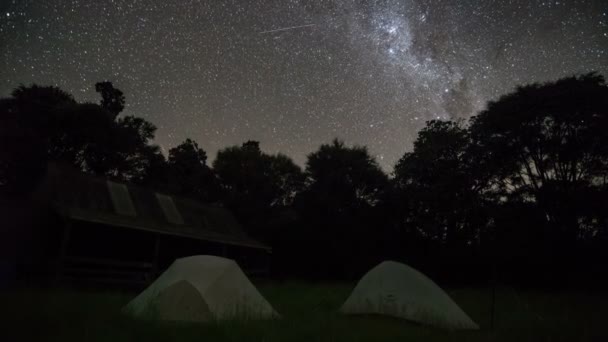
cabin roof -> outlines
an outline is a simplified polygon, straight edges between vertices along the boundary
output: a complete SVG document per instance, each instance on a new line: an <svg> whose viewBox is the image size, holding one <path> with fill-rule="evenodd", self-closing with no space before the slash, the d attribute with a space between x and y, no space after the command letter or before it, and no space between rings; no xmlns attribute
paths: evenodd
<svg viewBox="0 0 608 342"><path fill-rule="evenodd" d="M232 245L270 250L269 247L253 239L247 235L231 213L227 209L155 191L151 189L127 183L110 181L106 179L85 174L71 167L57 164L49 164L45 186L49 192L51 204L60 215L72 220L89 222L141 230Z"/></svg>

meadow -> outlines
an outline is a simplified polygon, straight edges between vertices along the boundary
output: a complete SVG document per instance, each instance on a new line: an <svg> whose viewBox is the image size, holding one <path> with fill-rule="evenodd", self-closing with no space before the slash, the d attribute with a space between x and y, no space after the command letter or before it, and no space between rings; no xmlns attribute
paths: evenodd
<svg viewBox="0 0 608 342"><path fill-rule="evenodd" d="M16 341L109 341L113 342L134 341L308 341L350 341L518 341L608 341L608 328L605 321L608 316L608 293L518 291L509 287L499 287L496 292L494 324L492 328L491 301L492 291L488 289L454 289L447 292L482 328L478 331L447 331L419 325L398 319L378 316L347 316L339 314L337 310L349 294L354 284L321 284L294 282L256 282L262 293L282 316L280 320L260 321L233 321L203 324L165 323L149 321L138 321L122 315L119 309L137 293L130 292L91 290L24 290L0 292L0 340L9 342Z"/></svg>

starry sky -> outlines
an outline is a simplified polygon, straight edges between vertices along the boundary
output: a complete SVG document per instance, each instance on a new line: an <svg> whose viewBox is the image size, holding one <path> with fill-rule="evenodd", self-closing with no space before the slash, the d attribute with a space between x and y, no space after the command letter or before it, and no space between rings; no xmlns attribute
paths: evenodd
<svg viewBox="0 0 608 342"><path fill-rule="evenodd" d="M514 89L517 84L546 81L594 70L608 76L608 1L452 0L274 0L1 0L0 5L0 96L5 97L19 84L57 85L82 101L99 101L93 87L96 81L109 80L128 97L124 114L142 116L158 127L156 142L166 151L189 137L197 141L213 160L216 150L252 139L260 141L263 151L286 153L302 166L308 154L337 136L348 144L366 145L384 169L390 171L397 160L409 149L426 120L467 118L485 107L486 102Z"/></svg>

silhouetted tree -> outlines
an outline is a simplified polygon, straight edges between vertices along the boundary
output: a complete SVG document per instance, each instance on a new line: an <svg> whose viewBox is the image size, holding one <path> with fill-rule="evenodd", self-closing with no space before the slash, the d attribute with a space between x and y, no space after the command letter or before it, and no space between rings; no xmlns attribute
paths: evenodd
<svg viewBox="0 0 608 342"><path fill-rule="evenodd" d="M43 173L49 160L70 163L85 172L126 180L205 201L223 201L253 235L272 244L276 265L290 272L321 277L357 276L383 258L402 259L441 281L443 276L471 279L484 272L463 273L455 264L469 266L486 262L495 254L504 274L516 275L524 281L559 273L561 278L596 268L607 257L608 218L608 88L603 77L594 73L551 82L524 86L492 103L466 126L462 121L429 121L419 133L412 151L405 154L394 167L394 178L389 179L365 147L349 147L337 139L308 155L305 173L287 155L263 153L257 140L219 150L212 170L207 164L207 154L190 138L168 151L168 160L152 142L157 127L142 118L118 115L124 110L125 96L108 81L95 84L102 98L100 104L77 102L71 95L56 87L20 86L9 97L0 99L0 191L12 194L28 191Z"/></svg>
<svg viewBox="0 0 608 342"><path fill-rule="evenodd" d="M535 84L524 86L494 102L489 103L488 108L472 119L471 131L474 147L486 156L486 166L493 176L494 189L507 199L535 203L553 230L551 237L573 242L582 235L580 228L583 221L598 221L589 215L589 209L594 206L589 200L596 189L605 188L608 164L608 88L602 76L592 73L577 77L570 77L543 84Z"/></svg>
<svg viewBox="0 0 608 342"><path fill-rule="evenodd" d="M419 132L412 152L406 153L395 165L393 182L395 195L388 201L392 201L390 215L397 220L403 252L402 256L409 262L414 264L419 263L419 267L428 273L440 278L447 276L453 281L463 281L479 272L471 262L480 252L481 240L486 240L485 228L489 220L487 198L482 194L487 184L479 158L470 148L470 134L462 121L446 121L432 120ZM466 269L451 267L435 274L438 268L432 264L443 265L448 261L461 265L469 264Z"/></svg>
<svg viewBox="0 0 608 342"><path fill-rule="evenodd" d="M0 174L3 190L12 193L27 191L45 171L46 167L48 141L52 137L59 126L61 116L64 110L72 108L77 105L72 96L56 87L42 87L34 85L28 88L22 85L12 91L11 97L0 99L0 128L2 143L0 147Z"/></svg>
<svg viewBox="0 0 608 342"><path fill-rule="evenodd" d="M240 219L250 231L259 236L268 234L259 231L277 210L289 205L303 184L303 175L301 169L287 157L283 155L269 155L262 152L257 141L247 141L241 146L229 147L219 151L212 167L221 183L224 194L224 201L228 207L232 208Z"/></svg>
<svg viewBox="0 0 608 342"><path fill-rule="evenodd" d="M46 151L44 143L48 134L43 128L48 124L42 119L46 116L33 110L27 101L19 101L15 97L0 99L0 188L2 192L13 194L29 190L35 184L35 180L39 178L45 171L46 165ZM69 95L65 94L64 100L68 102L74 101ZM49 101L56 101L58 98L52 97ZM41 108L51 108L52 103L46 106ZM12 92L17 93L23 86ZM40 98L39 102L44 102L45 98Z"/></svg>
<svg viewBox="0 0 608 342"><path fill-rule="evenodd" d="M123 92L118 89L114 88L113 84L107 80L103 82L99 82L95 84L96 92L100 93L102 97L100 104L104 108L115 117L122 112L125 106L125 98Z"/></svg>
<svg viewBox="0 0 608 342"><path fill-rule="evenodd" d="M149 122L141 118L133 116L125 116L116 120L116 134L114 141L116 154L121 158L122 163L115 162L118 164L116 175L130 180L140 177L150 168L153 160L160 161L159 156L162 156L160 149L157 145L152 144L157 127Z"/></svg>
<svg viewBox="0 0 608 342"><path fill-rule="evenodd" d="M375 241L380 232L378 218L374 210L388 184L388 179L375 160L364 147L346 147L342 141L335 140L330 144L324 144L317 151L309 154L306 166L307 188L296 198L296 207L302 218L306 230L294 249L303 248L300 252L300 265L308 269L311 274L330 276L352 275L369 266L377 254Z"/></svg>
<svg viewBox="0 0 608 342"><path fill-rule="evenodd" d="M86 172L123 179L133 179L142 178L150 164L150 158L158 159L160 152L157 146L151 145L156 127L142 118L128 117L116 119L116 115L119 111L117 105L109 105L113 112L99 105L90 103L77 103L71 95L55 87L44 87L33 85L29 87L21 86L15 89L9 98L1 99L2 111L0 119L3 124L2 139L6 141L1 153L5 157L1 168L7 185L10 178L14 184L35 183L34 178L19 180L19 173L26 174L33 172L40 176L47 161L58 161L71 164ZM121 99L106 103L120 103L120 110L124 104L124 97L115 94L123 94L112 87L112 92ZM103 89L108 92L109 86L105 85Z"/></svg>
<svg viewBox="0 0 608 342"><path fill-rule="evenodd" d="M308 186L307 193L314 193L328 200L336 201L336 208L343 209L347 207L352 208L357 208L376 204L381 193L387 184L387 177L365 147L356 146L347 148L340 140L335 140L330 144L322 144L318 151L311 153L308 157L306 168L306 174Z"/></svg>
<svg viewBox="0 0 608 342"><path fill-rule="evenodd" d="M171 191L169 185L169 167L166 159L157 145L149 145L149 148L142 150L142 160L146 160L145 168L130 178L130 181L145 186L167 192Z"/></svg>
<svg viewBox="0 0 608 342"><path fill-rule="evenodd" d="M479 230L484 224L481 209L481 191L486 185L480 181L478 170L479 164L475 163L476 158L469 153L470 139L469 134L462 122L432 120L419 133L412 152L408 152L397 162L394 172L394 182L397 190L405 193L402 197L407 198L403 212L408 214L403 217L403 227L426 238L444 243L457 243L461 245L474 245L479 237Z"/></svg>
<svg viewBox="0 0 608 342"><path fill-rule="evenodd" d="M270 164L270 177L275 185L280 189L270 205L273 207L287 207L292 205L296 195L302 190L304 186L305 176L300 167L293 162L293 160L284 154L278 153L278 154L268 156Z"/></svg>
<svg viewBox="0 0 608 342"><path fill-rule="evenodd" d="M259 148L259 142L248 141L241 146L237 146L229 147L219 151L212 167L218 176L226 195L226 200L229 205L245 204L262 207L269 207L274 199L277 195L275 186L271 182L269 175L270 164L268 160Z"/></svg>
<svg viewBox="0 0 608 342"><path fill-rule="evenodd" d="M206 164L207 158L206 152L200 148L196 142L190 139L187 139L179 145L169 150L168 164L169 180L170 188L172 192L197 199L203 201L208 202L217 200L219 196L219 184L213 172Z"/></svg>

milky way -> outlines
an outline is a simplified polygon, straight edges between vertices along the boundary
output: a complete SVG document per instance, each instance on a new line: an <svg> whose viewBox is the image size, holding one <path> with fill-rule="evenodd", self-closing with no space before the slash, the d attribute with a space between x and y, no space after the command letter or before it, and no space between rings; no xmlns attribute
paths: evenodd
<svg viewBox="0 0 608 342"><path fill-rule="evenodd" d="M302 1L86 0L5 0L0 3L0 96L7 96L18 84L56 85L74 94L80 101L98 101L93 83L108 79L127 94L126 115L140 115L158 126L156 142L166 150L189 137L195 139L212 157L218 149L250 139L260 140L265 152L284 152L303 165L306 155L337 136L350 144L366 145L386 170L390 170L398 158L407 151L426 120L468 118L484 107L486 102L512 90L518 84L545 81L594 70L608 75L608 1L329 1Z"/></svg>

